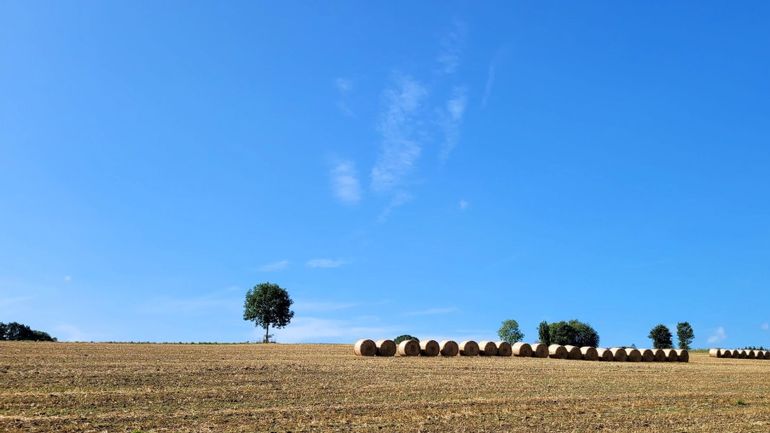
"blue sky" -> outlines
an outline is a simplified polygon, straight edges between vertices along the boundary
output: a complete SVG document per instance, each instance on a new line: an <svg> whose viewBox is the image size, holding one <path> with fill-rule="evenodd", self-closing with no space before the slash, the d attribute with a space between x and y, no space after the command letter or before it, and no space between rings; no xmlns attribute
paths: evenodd
<svg viewBox="0 0 770 433"><path fill-rule="evenodd" d="M436 338L492 338L503 319L517 319L529 340L535 340L537 323L577 318L593 324L605 345L647 344L651 326L689 320L696 332L695 346L770 345L770 144L767 120L770 116L770 7L764 2L683 2L677 3L409 2L312 4L296 2L5 2L0 10L0 321L21 321L65 340L240 341L259 339L260 331L241 319L245 290L264 280L282 284L295 299L295 320L275 335L282 342L350 342L361 337L391 337L403 333Z"/></svg>

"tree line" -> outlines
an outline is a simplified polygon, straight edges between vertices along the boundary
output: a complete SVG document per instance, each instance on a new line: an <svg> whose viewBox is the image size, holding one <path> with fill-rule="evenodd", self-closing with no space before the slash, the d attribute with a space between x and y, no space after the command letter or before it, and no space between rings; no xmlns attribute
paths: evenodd
<svg viewBox="0 0 770 433"><path fill-rule="evenodd" d="M52 337L46 332L31 329L29 326L15 322L5 323L0 322L0 340L13 341L57 341L57 339Z"/></svg>

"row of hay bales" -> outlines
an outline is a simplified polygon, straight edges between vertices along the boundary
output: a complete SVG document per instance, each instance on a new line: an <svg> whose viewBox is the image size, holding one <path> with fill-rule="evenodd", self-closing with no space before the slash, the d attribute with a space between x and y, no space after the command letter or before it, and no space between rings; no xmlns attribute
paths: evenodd
<svg viewBox="0 0 770 433"><path fill-rule="evenodd" d="M751 350L743 349L745 350L722 349L709 349L709 357L724 358L755 359L770 359L770 351L758 350Z"/></svg>
<svg viewBox="0 0 770 433"><path fill-rule="evenodd" d="M354 344L354 353L359 356L448 356L500 356L507 357L511 356L599 361L634 362L689 362L689 354L687 350L659 349L612 348L608 349L603 348L566 346L554 344L549 346L541 343L530 343L517 342L512 345L506 342L482 341L478 343L472 340L463 341L459 344L451 340L446 340L439 342L432 340L426 340L419 343L415 340L405 340L397 345L391 340L377 340L361 339Z"/></svg>

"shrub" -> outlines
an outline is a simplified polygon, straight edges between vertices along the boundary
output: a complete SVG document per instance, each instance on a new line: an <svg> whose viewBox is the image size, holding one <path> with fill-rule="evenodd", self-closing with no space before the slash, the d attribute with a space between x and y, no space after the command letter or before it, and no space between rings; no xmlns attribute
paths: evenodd
<svg viewBox="0 0 770 433"><path fill-rule="evenodd" d="M396 345L400 344L402 341L413 340L417 341L419 344L419 339L410 335L406 334L397 337L393 340Z"/></svg>
<svg viewBox="0 0 770 433"><path fill-rule="evenodd" d="M581 322L577 320L571 320L567 322L563 321L548 324L548 332L549 344L571 345L579 347L587 346L598 347L600 339L597 332L589 324Z"/></svg>

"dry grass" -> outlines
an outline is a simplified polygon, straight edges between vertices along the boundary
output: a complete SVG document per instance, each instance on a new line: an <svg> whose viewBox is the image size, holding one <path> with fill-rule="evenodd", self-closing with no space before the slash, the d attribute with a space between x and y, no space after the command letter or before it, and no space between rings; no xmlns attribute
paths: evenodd
<svg viewBox="0 0 770 433"><path fill-rule="evenodd" d="M595 431L760 432L770 430L770 363L749 360L709 358L705 353L690 353L690 363L607 363L515 357L361 357L353 355L351 345L161 345L4 343L0 343L0 431L9 433L72 432L290 432L512 432Z"/></svg>

